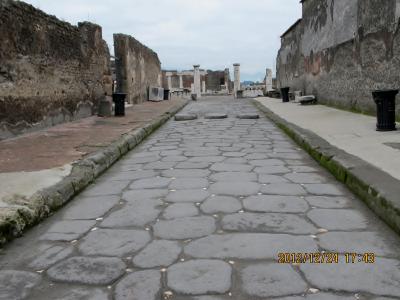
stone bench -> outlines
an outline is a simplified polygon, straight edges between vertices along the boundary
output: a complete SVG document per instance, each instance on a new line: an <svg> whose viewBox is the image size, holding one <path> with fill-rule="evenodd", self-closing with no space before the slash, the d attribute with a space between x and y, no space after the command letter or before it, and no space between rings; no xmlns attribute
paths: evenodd
<svg viewBox="0 0 400 300"><path fill-rule="evenodd" d="M301 105L313 105L317 104L317 100L315 96L313 95L306 95L308 96L303 96L298 98L298 102L299 101Z"/></svg>

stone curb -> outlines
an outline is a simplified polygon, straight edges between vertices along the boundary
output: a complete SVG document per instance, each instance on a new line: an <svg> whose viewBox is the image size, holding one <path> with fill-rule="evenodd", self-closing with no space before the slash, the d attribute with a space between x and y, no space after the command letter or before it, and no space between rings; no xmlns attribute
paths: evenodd
<svg viewBox="0 0 400 300"><path fill-rule="evenodd" d="M274 113L256 100L252 103L298 144L310 154L313 158L332 173L338 180L346 185L349 189L366 203L370 209L374 211L381 219L395 231L400 234L400 181L381 170L359 158L333 146L325 140L314 133L291 123Z"/></svg>
<svg viewBox="0 0 400 300"><path fill-rule="evenodd" d="M29 200L23 199L14 200L12 208L0 209L0 246L11 240L19 236L27 229L38 223L65 204L82 191L100 175L110 167L123 156L138 145L147 137L187 105L188 101L183 102L185 103L178 104L142 127L122 135L118 140L112 143L104 149L92 154L89 156L73 163L73 166L70 174L58 183L53 186L37 192Z"/></svg>

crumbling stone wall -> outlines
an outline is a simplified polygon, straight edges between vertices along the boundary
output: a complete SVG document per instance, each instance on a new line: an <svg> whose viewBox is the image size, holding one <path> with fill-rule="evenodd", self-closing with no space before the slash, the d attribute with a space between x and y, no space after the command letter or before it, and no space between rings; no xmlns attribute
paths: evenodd
<svg viewBox="0 0 400 300"><path fill-rule="evenodd" d="M148 96L148 87L151 86L161 87L161 64L157 54L153 51L142 44L131 36L122 34L114 34L114 44L116 68L117 91L120 92L127 93L127 100L129 103L136 104L146 101Z"/></svg>
<svg viewBox="0 0 400 300"><path fill-rule="evenodd" d="M345 1L329 0L304 0L303 5L303 19L282 36L282 43L277 60L277 74L278 86L290 86L292 90L301 90L307 94L315 94L321 102L357 111L373 113L376 109L370 92L375 89L392 88L400 88L400 34L399 29L400 1L392 0Z"/></svg>
<svg viewBox="0 0 400 300"><path fill-rule="evenodd" d="M21 133L92 115L96 110L100 99L111 92L111 85L109 61L110 56L108 48L102 37L102 30L100 26L89 23L79 23L77 27L49 15L23 2L8 0L0 0L0 139L14 136Z"/></svg>

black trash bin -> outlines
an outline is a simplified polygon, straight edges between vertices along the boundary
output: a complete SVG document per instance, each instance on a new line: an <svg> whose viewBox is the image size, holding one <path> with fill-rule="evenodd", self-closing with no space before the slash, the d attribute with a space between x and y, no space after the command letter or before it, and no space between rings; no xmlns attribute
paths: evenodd
<svg viewBox="0 0 400 300"><path fill-rule="evenodd" d="M289 92L290 88L289 87L285 87L280 89L281 90L281 94L283 102L289 102Z"/></svg>
<svg viewBox="0 0 400 300"><path fill-rule="evenodd" d="M125 93L113 93L112 98L113 96L113 101L115 104L115 116L125 116L125 99L127 94Z"/></svg>
<svg viewBox="0 0 400 300"><path fill-rule="evenodd" d="M169 100L170 98L170 90L168 89L164 89L164 100Z"/></svg>
<svg viewBox="0 0 400 300"><path fill-rule="evenodd" d="M372 92L373 97L376 104L377 116L377 131L391 131L396 130L395 107L395 102L396 96L400 90L377 90Z"/></svg>

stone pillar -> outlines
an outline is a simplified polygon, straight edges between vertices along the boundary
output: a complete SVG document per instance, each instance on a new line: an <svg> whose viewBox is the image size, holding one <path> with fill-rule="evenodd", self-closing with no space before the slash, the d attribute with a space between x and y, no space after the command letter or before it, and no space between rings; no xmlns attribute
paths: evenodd
<svg viewBox="0 0 400 300"><path fill-rule="evenodd" d="M181 74L179 74L179 88L181 89L185 88L183 86L183 75Z"/></svg>
<svg viewBox="0 0 400 300"><path fill-rule="evenodd" d="M273 86L272 81L273 81L272 74L272 70L268 68L266 70L266 77L265 81L266 91L268 91L272 90Z"/></svg>
<svg viewBox="0 0 400 300"><path fill-rule="evenodd" d="M168 86L169 91L170 90L172 89L172 73L168 72L166 74L167 78Z"/></svg>
<svg viewBox="0 0 400 300"><path fill-rule="evenodd" d="M200 65L194 65L194 91L192 91L193 94L197 94L197 98L198 100L201 96L201 82L200 69Z"/></svg>
<svg viewBox="0 0 400 300"><path fill-rule="evenodd" d="M204 81L202 81L202 93L206 93L206 82Z"/></svg>
<svg viewBox="0 0 400 300"><path fill-rule="evenodd" d="M233 65L234 67L234 96L237 97L237 91L241 89L240 84L240 65L241 64L237 63Z"/></svg>

